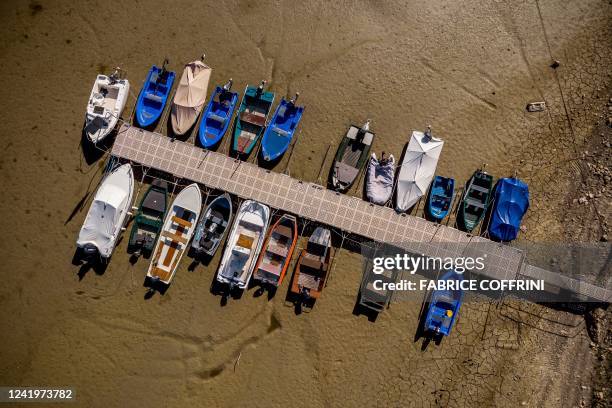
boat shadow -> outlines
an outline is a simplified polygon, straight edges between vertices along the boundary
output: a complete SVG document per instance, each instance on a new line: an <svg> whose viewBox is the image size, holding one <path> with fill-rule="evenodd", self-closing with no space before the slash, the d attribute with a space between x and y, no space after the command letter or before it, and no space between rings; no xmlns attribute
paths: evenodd
<svg viewBox="0 0 612 408"><path fill-rule="evenodd" d="M151 279L150 277L146 276L142 286L148 290L145 292L144 299L147 300L152 298L156 292L163 296L169 288L169 285L165 284L159 280L155 279Z"/></svg>
<svg viewBox="0 0 612 408"><path fill-rule="evenodd" d="M356 298L354 307L352 312L354 316L359 316L363 315L367 317L368 321L372 323L376 322L380 312L366 307L360 304L359 300L361 297L361 292L359 292L357 298Z"/></svg>

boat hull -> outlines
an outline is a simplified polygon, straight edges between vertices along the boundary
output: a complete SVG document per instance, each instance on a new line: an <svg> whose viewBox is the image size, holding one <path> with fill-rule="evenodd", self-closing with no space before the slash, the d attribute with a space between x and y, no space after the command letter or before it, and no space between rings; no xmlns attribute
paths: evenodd
<svg viewBox="0 0 612 408"><path fill-rule="evenodd" d="M213 256L219 247L221 242L227 233L233 214L232 202L229 194L225 193L212 201L204 211L196 229L192 244L192 247L196 255L203 256Z"/></svg>
<svg viewBox="0 0 612 408"><path fill-rule="evenodd" d="M358 176L365 166L368 160L369 154L375 135L374 133L368 130L362 130L359 126L351 125L348 130L339 147L334 160L331 171L331 184L333 189L339 192L346 192L351 188Z"/></svg>
<svg viewBox="0 0 612 408"><path fill-rule="evenodd" d="M94 83L87 107L85 121L84 131L89 141L95 144L103 140L115 127L127 101L127 97L129 93L130 85L128 79L115 80L105 75L98 75Z"/></svg>
<svg viewBox="0 0 612 408"><path fill-rule="evenodd" d="M292 257L297 242L298 234L297 220L293 215L285 214L271 227L264 243L256 265L254 269L253 279L270 286L277 287L281 285Z"/></svg>
<svg viewBox="0 0 612 408"><path fill-rule="evenodd" d="M258 90L258 87L247 85L243 97L239 110L234 123L234 130L232 146L232 150L240 156L248 156L256 145L264 131L269 113L275 97L274 93L262 91Z"/></svg>
<svg viewBox="0 0 612 408"><path fill-rule="evenodd" d="M274 114L270 123L266 128L262 140L261 152L262 156L265 161L274 161L279 159L287 150L291 142L302 116L304 108L300 106L296 106L292 102L282 99Z"/></svg>
<svg viewBox="0 0 612 408"><path fill-rule="evenodd" d="M168 97L173 85L175 77L175 73L170 71L165 71L162 76L162 69L154 65L150 70L138 98L135 110L135 116L138 126L145 128L149 127L156 123L160 118L164 110Z"/></svg>
<svg viewBox="0 0 612 408"><path fill-rule="evenodd" d="M238 98L238 93L226 91L221 87L217 86L205 111L199 126L198 139L202 147L210 149L218 144L222 139L228 128L232 118Z"/></svg>
<svg viewBox="0 0 612 408"><path fill-rule="evenodd" d="M452 206L452 202L454 195L454 187L455 183L454 179L440 176L436 176L428 193L425 211L426 218L431 221L440 222L447 216Z"/></svg>

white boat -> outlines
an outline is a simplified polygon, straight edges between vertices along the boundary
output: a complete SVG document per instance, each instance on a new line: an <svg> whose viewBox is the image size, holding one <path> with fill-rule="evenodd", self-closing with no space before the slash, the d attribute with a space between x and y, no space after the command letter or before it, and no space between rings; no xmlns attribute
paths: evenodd
<svg viewBox="0 0 612 408"><path fill-rule="evenodd" d="M375 204L381 205L385 205L392 195L395 172L395 159L393 155L391 155L387 158L378 160L375 153L372 153L367 171L366 192L369 201Z"/></svg>
<svg viewBox="0 0 612 408"><path fill-rule="evenodd" d="M179 135L185 134L195 123L205 103L209 81L212 69L200 60L191 62L186 65L177 88L171 107L171 123L174 134Z"/></svg>
<svg viewBox="0 0 612 408"><path fill-rule="evenodd" d="M229 284L231 288L235 286L241 289L247 288L253 272L254 267L263 243L270 216L270 211L269 207L255 201L249 200L245 200L242 204L235 218L219 268L216 280L222 283Z"/></svg>
<svg viewBox="0 0 612 408"><path fill-rule="evenodd" d="M133 195L134 179L131 164L124 164L113 171L104 178L96 192L77 240L77 246L82 249L85 255L89 257L98 254L104 261L110 257L126 222Z"/></svg>
<svg viewBox="0 0 612 408"><path fill-rule="evenodd" d="M178 265L185 252L188 248L188 244L195 230L202 206L202 199L200 189L195 182L182 190L176 197L172 203L167 213L163 226L153 253L153 257L147 273L147 278L152 281L158 281L163 283L169 285L176 271Z"/></svg>
<svg viewBox="0 0 612 408"><path fill-rule="evenodd" d="M413 130L412 135L403 159L398 176L395 207L398 212L404 212L408 210L418 201L421 196L425 195L430 184L434 176L439 158L444 142L440 139L431 136L430 129L425 133Z"/></svg>
<svg viewBox="0 0 612 408"><path fill-rule="evenodd" d="M111 76L102 75L98 75L94 83L92 91L88 102L85 123L85 132L89 140L93 143L97 143L107 136L115 127L120 116L125 106L129 92L130 85L128 79L120 79L117 69Z"/></svg>

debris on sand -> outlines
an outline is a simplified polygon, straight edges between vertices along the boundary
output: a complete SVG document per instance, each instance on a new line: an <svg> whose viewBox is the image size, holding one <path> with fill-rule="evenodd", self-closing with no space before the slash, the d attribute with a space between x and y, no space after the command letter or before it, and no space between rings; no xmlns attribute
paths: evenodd
<svg viewBox="0 0 612 408"><path fill-rule="evenodd" d="M529 112L541 112L545 110L546 108L546 103L542 101L540 102L532 102L527 104L526 109Z"/></svg>

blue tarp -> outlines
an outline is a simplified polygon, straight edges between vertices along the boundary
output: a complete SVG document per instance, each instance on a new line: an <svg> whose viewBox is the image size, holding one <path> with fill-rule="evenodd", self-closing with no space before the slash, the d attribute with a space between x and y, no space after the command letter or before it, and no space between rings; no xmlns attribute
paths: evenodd
<svg viewBox="0 0 612 408"><path fill-rule="evenodd" d="M501 178L497 183L495 187L494 198L494 204L489 225L489 234L492 239L499 241L512 241L517 237L521 221L529 206L529 193L527 184L516 178Z"/></svg>

